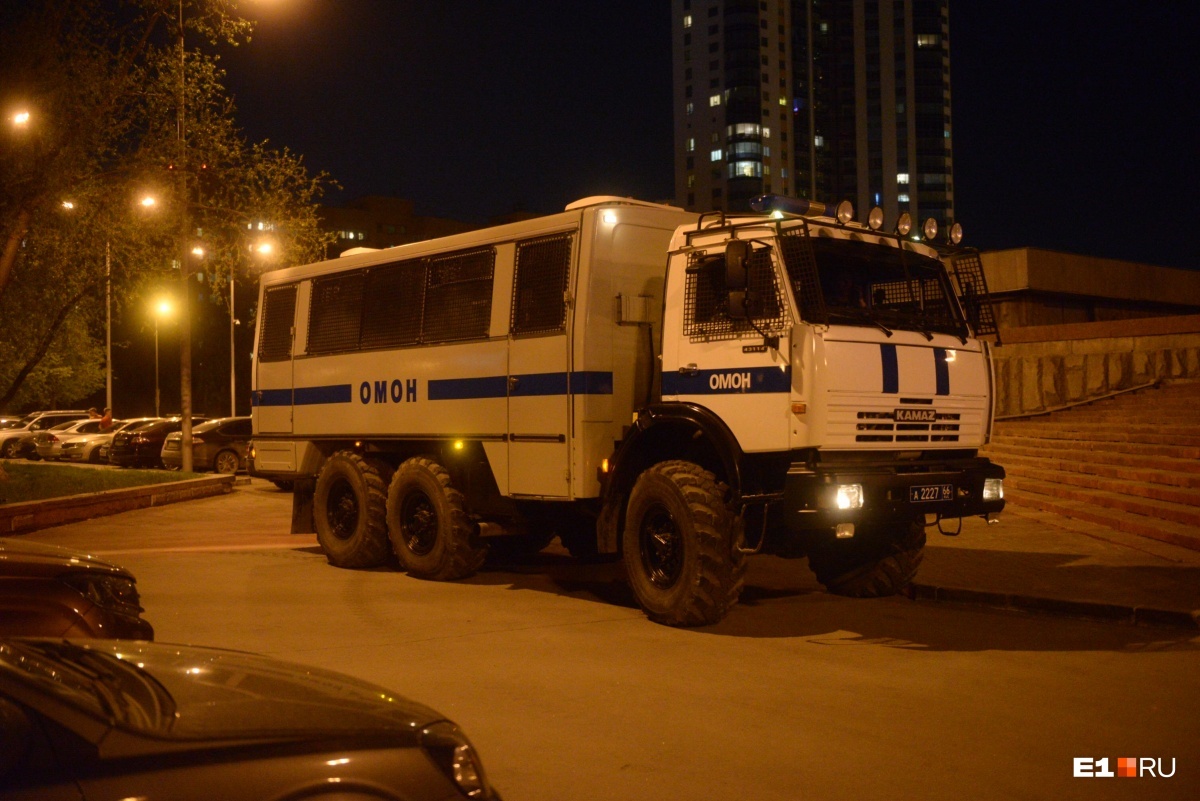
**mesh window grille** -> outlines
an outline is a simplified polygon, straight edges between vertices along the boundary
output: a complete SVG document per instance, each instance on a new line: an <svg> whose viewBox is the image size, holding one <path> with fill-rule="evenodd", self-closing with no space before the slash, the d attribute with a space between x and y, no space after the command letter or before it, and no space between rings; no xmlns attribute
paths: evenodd
<svg viewBox="0 0 1200 801"><path fill-rule="evenodd" d="M978 335L998 334L998 325L993 312L984 274L981 259L977 251L952 259L950 273L956 285L957 292L974 333Z"/></svg>
<svg viewBox="0 0 1200 801"><path fill-rule="evenodd" d="M926 323L936 326L955 326L957 323L948 303L946 294L940 280L932 277L890 282L879 282L871 284L869 291L873 308L892 309L914 313L921 312Z"/></svg>
<svg viewBox="0 0 1200 801"><path fill-rule="evenodd" d="M819 274L807 224L785 230L779 240L789 280L800 310L802 320L812 323L824 324L828 322L828 316L820 283Z"/></svg>
<svg viewBox="0 0 1200 801"><path fill-rule="evenodd" d="M487 337L490 322L495 250L490 247L429 260L425 292L425 303L421 341L427 343Z"/></svg>
<svg viewBox="0 0 1200 801"><path fill-rule="evenodd" d="M363 288L365 276L361 270L351 273L314 280L313 285L310 313L307 351L312 354L327 353L358 349L363 305Z"/></svg>
<svg viewBox="0 0 1200 801"><path fill-rule="evenodd" d="M565 234L518 243L512 309L511 328L512 334L541 334L562 332L565 328L566 310L565 298L570 267L573 235Z"/></svg>
<svg viewBox="0 0 1200 801"><path fill-rule="evenodd" d="M425 295L426 267L424 262L413 260L370 269L367 274L363 305L364 309L361 348L396 347L417 344L420 340Z"/></svg>
<svg viewBox="0 0 1200 801"><path fill-rule="evenodd" d="M264 301L263 316L258 357L260 362L284 361L291 358L292 336L297 289L295 285L268 289Z"/></svg>
<svg viewBox="0 0 1200 801"><path fill-rule="evenodd" d="M728 291L724 285L724 253L709 255L703 251L696 251L689 255L688 268L685 287L684 334L694 339L703 340L735 339L756 332L750 320L733 320L728 315ZM747 293L749 313L755 325L764 330L778 329L785 323L779 287L772 261L770 247L753 248L747 266Z"/></svg>

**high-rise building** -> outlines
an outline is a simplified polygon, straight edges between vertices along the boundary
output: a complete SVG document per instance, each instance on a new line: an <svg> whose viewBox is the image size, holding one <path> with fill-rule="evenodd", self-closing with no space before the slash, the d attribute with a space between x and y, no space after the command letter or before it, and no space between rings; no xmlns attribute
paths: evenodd
<svg viewBox="0 0 1200 801"><path fill-rule="evenodd" d="M954 218L948 10L949 0L672 0L677 203L691 210L746 210L749 199L763 193L783 194L830 202L851 199L862 218L869 207L881 205L889 222L906 210L917 220L931 216L948 225Z"/></svg>

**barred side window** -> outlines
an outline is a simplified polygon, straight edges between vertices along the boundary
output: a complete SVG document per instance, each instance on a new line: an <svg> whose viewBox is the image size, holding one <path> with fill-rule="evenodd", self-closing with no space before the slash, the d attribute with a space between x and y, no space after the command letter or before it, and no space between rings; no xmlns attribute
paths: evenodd
<svg viewBox="0 0 1200 801"><path fill-rule="evenodd" d="M289 360L292 354L292 330L294 321L297 288L295 284L266 290L264 299L260 334L258 358L260 362L271 362Z"/></svg>
<svg viewBox="0 0 1200 801"><path fill-rule="evenodd" d="M562 332L565 328L566 312L566 294L570 269L573 235L565 234L517 243L517 250L511 321L512 334L541 334Z"/></svg>
<svg viewBox="0 0 1200 801"><path fill-rule="evenodd" d="M490 323L495 253L494 248L490 247L429 259L425 289L425 302L421 341L427 343L443 342L487 337Z"/></svg>
<svg viewBox="0 0 1200 801"><path fill-rule="evenodd" d="M361 343L362 348L395 347L417 344L420 340L425 297L426 269L424 261L414 260L370 269L367 274L364 301L364 310Z"/></svg>
<svg viewBox="0 0 1200 801"><path fill-rule="evenodd" d="M357 349L359 345L362 309L364 275L360 270L352 273L314 280L309 318L308 349L309 354L330 353Z"/></svg>
<svg viewBox="0 0 1200 801"><path fill-rule="evenodd" d="M734 320L728 316L729 292L724 283L724 252L709 254L699 250L689 255L685 287L684 334L701 340L732 339L755 333L754 325L765 330L777 329L785 323L780 290L772 260L770 247L753 247L747 265L747 283L746 292L748 316L753 320Z"/></svg>

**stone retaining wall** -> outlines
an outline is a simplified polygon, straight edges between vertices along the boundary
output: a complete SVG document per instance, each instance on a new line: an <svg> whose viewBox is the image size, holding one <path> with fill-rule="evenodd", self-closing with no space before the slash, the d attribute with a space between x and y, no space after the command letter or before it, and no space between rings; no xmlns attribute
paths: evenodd
<svg viewBox="0 0 1200 801"><path fill-rule="evenodd" d="M1004 344L993 349L997 382L997 415L1001 417L1037 413L1163 379L1200 379L1200 315L1033 327L1001 331Z"/></svg>

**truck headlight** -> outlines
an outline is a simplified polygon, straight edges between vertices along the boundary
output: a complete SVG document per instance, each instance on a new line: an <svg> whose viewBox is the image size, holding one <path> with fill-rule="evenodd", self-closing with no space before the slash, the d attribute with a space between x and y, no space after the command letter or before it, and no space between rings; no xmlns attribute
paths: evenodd
<svg viewBox="0 0 1200 801"><path fill-rule="evenodd" d="M492 792L485 776L481 762L474 748L459 728L447 720L427 726L422 732L422 745L439 769L469 798L487 799L492 797Z"/></svg>
<svg viewBox="0 0 1200 801"><path fill-rule="evenodd" d="M862 508L864 504L863 492L863 488L861 484L845 484L843 485L838 485L836 495L836 504L838 509L853 509Z"/></svg>
<svg viewBox="0 0 1200 801"><path fill-rule="evenodd" d="M1004 496L1003 483L1003 479L997 478L985 478L983 486L982 497L983 501L995 501L1002 500Z"/></svg>

